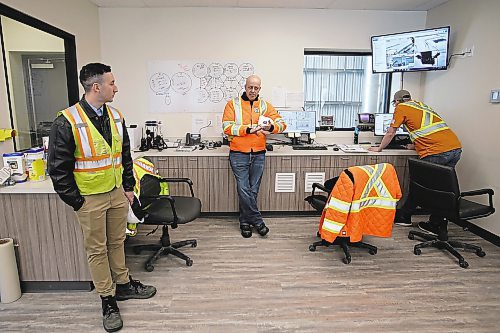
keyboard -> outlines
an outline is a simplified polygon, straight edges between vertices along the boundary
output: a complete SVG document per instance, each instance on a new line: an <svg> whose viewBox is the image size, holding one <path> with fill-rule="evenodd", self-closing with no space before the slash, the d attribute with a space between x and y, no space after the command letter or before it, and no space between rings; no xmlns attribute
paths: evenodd
<svg viewBox="0 0 500 333"><path fill-rule="evenodd" d="M293 145L292 148L294 150L327 150L327 148L326 146L314 145Z"/></svg>
<svg viewBox="0 0 500 333"><path fill-rule="evenodd" d="M344 152L349 153L368 153L368 150L358 145L350 145L340 144L339 143L338 148Z"/></svg>
<svg viewBox="0 0 500 333"><path fill-rule="evenodd" d="M191 152L197 149L197 147L195 146L179 146L176 150L176 151L181 152Z"/></svg>

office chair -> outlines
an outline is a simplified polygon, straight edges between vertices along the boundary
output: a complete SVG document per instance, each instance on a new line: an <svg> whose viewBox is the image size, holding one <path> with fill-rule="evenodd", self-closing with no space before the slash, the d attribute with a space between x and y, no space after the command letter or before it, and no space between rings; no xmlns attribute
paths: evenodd
<svg viewBox="0 0 500 333"><path fill-rule="evenodd" d="M469 224L468 220L489 216L495 212L492 199L494 193L493 189L484 189L465 192L460 192L457 176L454 168L424 161L410 158L409 162L410 182L410 194L417 205L430 211L431 214L443 219L436 236L418 231L409 231L408 239L414 240L416 236L426 241L414 246L414 255L421 255L421 248L432 247L446 250L458 259L459 266L466 269L469 265L455 248L473 251L480 257L484 257L485 253L481 247L461 242L449 240L447 226L449 221L453 222L462 227L466 230ZM485 205L464 199L464 197L483 195L489 195L489 205Z"/></svg>
<svg viewBox="0 0 500 333"><path fill-rule="evenodd" d="M141 206L144 213L144 220L143 224L162 226L162 233L159 244L138 245L133 247L134 253L139 254L144 250L155 252L148 260L145 264L145 269L150 272L154 270L154 264L160 256L171 254L181 259L185 260L187 266L192 266L193 262L192 259L176 249L186 246L197 247L197 241L193 239L171 243L168 228L176 229L178 225L188 223L196 219L201 214L201 203L199 199L194 197L193 184L191 180L187 178L162 178L147 174L140 179L140 196ZM191 197L183 196L159 195L161 188L161 182L176 183L185 183L189 185Z"/></svg>
<svg viewBox="0 0 500 333"><path fill-rule="evenodd" d="M315 242L309 246L309 251L314 252L318 246L323 246L328 247L333 245L337 245L341 247L345 256L342 260L344 264L349 264L352 259L350 251L350 247L363 248L368 249L369 254L374 255L377 253L377 247L361 241L351 242L350 237L344 237L338 236L332 243L322 239ZM321 213L324 210L330 194L338 181L339 177L336 177L326 181L324 185L315 182L312 187L312 194L304 199L314 208ZM351 180L354 184L354 177L350 171L347 169L343 171ZM315 193L316 189L320 189L328 194L328 198L327 196ZM318 231L316 236L320 236L320 232Z"/></svg>

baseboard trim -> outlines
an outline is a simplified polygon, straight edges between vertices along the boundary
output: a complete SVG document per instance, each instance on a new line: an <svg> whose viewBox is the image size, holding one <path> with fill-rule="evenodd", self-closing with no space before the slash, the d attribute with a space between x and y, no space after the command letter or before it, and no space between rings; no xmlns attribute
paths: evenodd
<svg viewBox="0 0 500 333"><path fill-rule="evenodd" d="M93 283L90 281L22 281L20 282L22 292L33 293L55 292L66 291L91 291L93 288Z"/></svg>

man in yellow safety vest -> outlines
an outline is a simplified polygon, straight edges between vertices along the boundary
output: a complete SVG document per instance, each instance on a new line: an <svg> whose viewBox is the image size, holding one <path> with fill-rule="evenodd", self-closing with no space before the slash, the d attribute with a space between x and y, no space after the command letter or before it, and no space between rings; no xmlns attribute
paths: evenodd
<svg viewBox="0 0 500 333"><path fill-rule="evenodd" d="M123 324L116 301L131 299L146 299L155 295L156 289L131 278L125 264L124 241L129 206L133 201L133 190L135 183L132 170L132 162L129 139L122 113L106 103L112 102L115 94L118 90L110 67L100 63L90 63L81 68L79 80L86 92L78 103L60 112L52 125L49 141L48 168L55 190L63 201L75 210L83 233L84 245L93 282L102 300L103 320L104 329L110 333L120 330Z"/></svg>

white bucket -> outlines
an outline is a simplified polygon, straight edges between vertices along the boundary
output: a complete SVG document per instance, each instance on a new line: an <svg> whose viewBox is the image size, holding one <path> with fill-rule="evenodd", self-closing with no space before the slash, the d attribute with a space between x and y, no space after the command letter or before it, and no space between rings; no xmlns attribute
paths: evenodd
<svg viewBox="0 0 500 333"><path fill-rule="evenodd" d="M29 180L34 181L42 181L46 179L45 165L46 165L44 158L44 148L32 148L25 153L26 169L28 174Z"/></svg>
<svg viewBox="0 0 500 333"><path fill-rule="evenodd" d="M3 161L5 167L9 167L11 170L12 179L17 183L24 182L27 180L27 176L26 172L24 154L19 152L13 153L7 153L3 154Z"/></svg>

